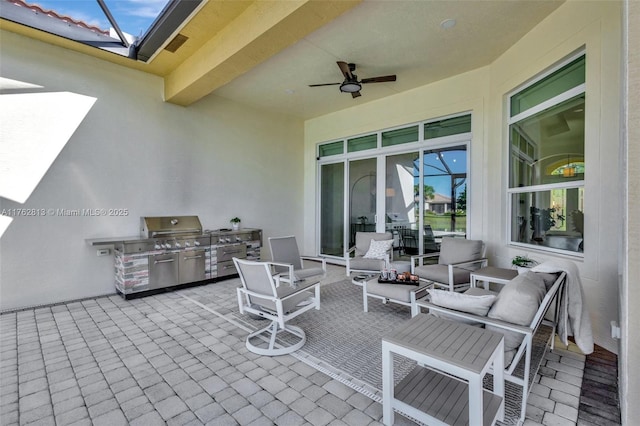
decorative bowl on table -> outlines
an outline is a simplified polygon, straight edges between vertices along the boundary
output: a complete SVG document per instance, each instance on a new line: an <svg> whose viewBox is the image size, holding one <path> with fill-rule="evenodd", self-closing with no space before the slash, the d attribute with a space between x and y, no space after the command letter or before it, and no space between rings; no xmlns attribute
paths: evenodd
<svg viewBox="0 0 640 426"><path fill-rule="evenodd" d="M396 279L393 280L389 279L383 279L381 276L378 280L379 283L397 284L414 285L419 285L419 277L409 272L405 272L398 274Z"/></svg>

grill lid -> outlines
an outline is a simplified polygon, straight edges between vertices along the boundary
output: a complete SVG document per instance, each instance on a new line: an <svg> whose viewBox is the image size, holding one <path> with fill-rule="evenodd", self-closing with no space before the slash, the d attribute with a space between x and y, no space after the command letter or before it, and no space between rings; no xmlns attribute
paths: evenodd
<svg viewBox="0 0 640 426"><path fill-rule="evenodd" d="M160 236L170 236L190 234L202 234L202 226L198 216L169 216L165 217L141 217L141 238L152 238Z"/></svg>

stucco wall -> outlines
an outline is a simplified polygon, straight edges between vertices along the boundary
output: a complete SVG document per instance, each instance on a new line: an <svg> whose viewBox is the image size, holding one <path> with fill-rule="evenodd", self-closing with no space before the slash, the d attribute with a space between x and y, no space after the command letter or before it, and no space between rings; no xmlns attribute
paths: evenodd
<svg viewBox="0 0 640 426"><path fill-rule="evenodd" d="M621 47L620 4L615 2L567 2L489 66L404 93L307 121L305 125L305 241L307 250L315 249L314 217L316 172L315 149L317 143L364 132L465 111L473 111L470 182L470 237L483 239L488 243L490 263L499 266L509 266L512 256L523 253L506 245L506 176L508 164L505 154L507 149L503 103L507 93L586 44L587 69L586 166L588 170L585 201L588 234L584 257L570 257L580 268L586 300L591 316L596 343L612 351L618 353L618 343L610 337L609 322L618 319L618 258L621 248L621 218L616 208L620 203L618 164L620 113L620 57ZM552 257L530 249L529 254L541 262Z"/></svg>
<svg viewBox="0 0 640 426"><path fill-rule="evenodd" d="M250 109L221 98L210 96L187 108L162 102L162 79L3 31L1 35L0 73L4 77L43 86L45 91L67 91L97 98L94 105L26 203L22 205L0 198L0 208L55 208L71 209L94 208L127 208L130 214L123 217L16 217L0 241L0 310L113 293L113 256L97 257L96 250L85 243L87 238L138 235L140 216L197 214L206 229L228 227L230 217L240 216L244 226L264 229L263 237L296 234L302 238L302 183L295 176L302 176L302 155L303 123L298 119ZM32 117L33 126L38 126L38 117ZM2 143L21 143L3 139Z"/></svg>

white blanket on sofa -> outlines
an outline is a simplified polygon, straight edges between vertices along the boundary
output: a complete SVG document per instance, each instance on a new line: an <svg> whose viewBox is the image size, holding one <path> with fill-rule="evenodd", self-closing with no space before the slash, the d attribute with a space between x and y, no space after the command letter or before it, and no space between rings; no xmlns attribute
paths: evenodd
<svg viewBox="0 0 640 426"><path fill-rule="evenodd" d="M568 344L568 335L573 335L577 345L584 354L589 354L593 352L593 336L589 314L585 305L582 285L577 266L573 262L558 260L552 260L540 264L530 269L534 272L542 272L551 273L566 272L566 281L560 309L560 317L558 320L558 334L564 344Z"/></svg>

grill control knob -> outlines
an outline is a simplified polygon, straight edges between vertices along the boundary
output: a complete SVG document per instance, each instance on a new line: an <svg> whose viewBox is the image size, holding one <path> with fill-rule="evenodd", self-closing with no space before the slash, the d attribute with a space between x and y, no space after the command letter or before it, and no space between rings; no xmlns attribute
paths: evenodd
<svg viewBox="0 0 640 426"><path fill-rule="evenodd" d="M156 243L154 247L157 251L158 250L162 248L162 246L160 244Z"/></svg>
<svg viewBox="0 0 640 426"><path fill-rule="evenodd" d="M200 246L200 242L198 241L194 241L194 246Z"/></svg>
<svg viewBox="0 0 640 426"><path fill-rule="evenodd" d="M171 244L169 243L165 243L165 248L167 248L167 249L171 248Z"/></svg>
<svg viewBox="0 0 640 426"><path fill-rule="evenodd" d="M179 242L176 242L175 245L176 248L180 248L181 246Z"/></svg>
<svg viewBox="0 0 640 426"><path fill-rule="evenodd" d="M185 247L189 247L190 246L189 242L186 242L184 243Z"/></svg>
<svg viewBox="0 0 640 426"><path fill-rule="evenodd" d="M225 238L225 240L227 243L231 242L231 239L229 238Z"/></svg>
<svg viewBox="0 0 640 426"><path fill-rule="evenodd" d="M224 238L220 238L219 241L219 243L224 243L224 241L225 243Z"/></svg>

